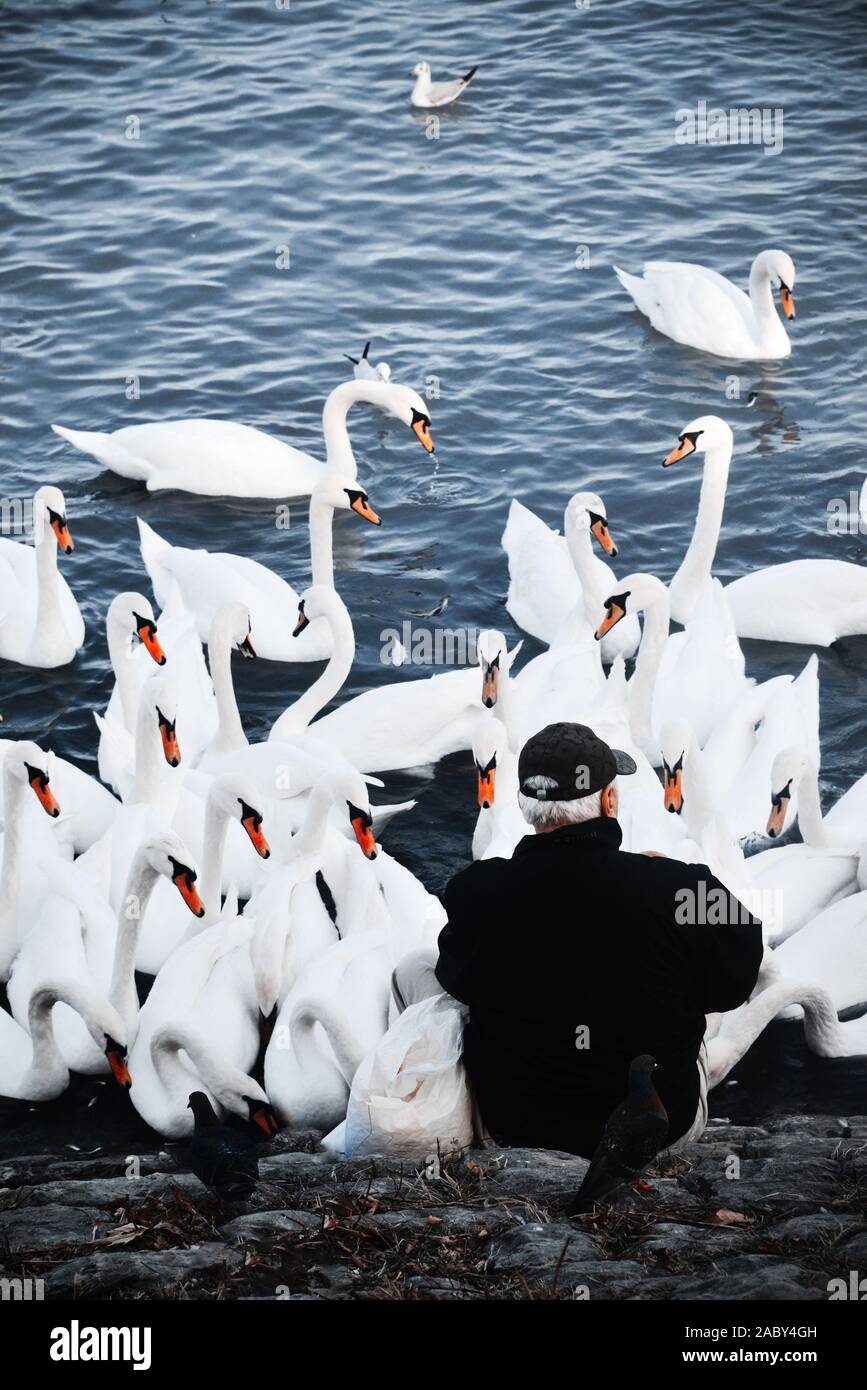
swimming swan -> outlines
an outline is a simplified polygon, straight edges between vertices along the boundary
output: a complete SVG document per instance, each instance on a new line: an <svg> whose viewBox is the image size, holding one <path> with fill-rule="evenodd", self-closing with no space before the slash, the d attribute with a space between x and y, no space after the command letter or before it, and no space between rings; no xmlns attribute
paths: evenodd
<svg viewBox="0 0 867 1390"><path fill-rule="evenodd" d="M592 538L596 539L607 555L616 556L617 550L610 532L605 506L598 494L584 491L572 495L564 511L564 536L559 535L521 503L513 498L501 542L507 554L510 580L506 609L520 628L548 644L572 640L598 625L598 611L606 595L616 590L617 580L610 566L593 553ZM640 639L640 626L637 617L631 616L602 641L602 660L609 665L618 655L633 656Z"/></svg>
<svg viewBox="0 0 867 1390"><path fill-rule="evenodd" d="M386 408L412 429L428 452L433 450L427 404L410 388L383 381L357 380L336 386L326 401L322 414L328 464L245 424L207 419L187 419L128 426L111 433L72 430L53 424L54 432L119 475L144 482L149 490L175 489L210 496L286 498L311 494L330 466L355 471L345 420L352 405L363 402Z"/></svg>
<svg viewBox="0 0 867 1390"><path fill-rule="evenodd" d="M71 663L84 640L85 628L79 607L66 581L59 573L57 563L58 546L68 556L74 548L67 521L64 495L59 488L45 485L37 490L33 499L34 547L0 536L0 658L37 668L54 668Z"/></svg>
<svg viewBox="0 0 867 1390"><path fill-rule="evenodd" d="M827 646L842 637L867 633L867 567L839 560L812 558L788 561L757 570L727 585L724 590L739 637ZM672 583L672 612L678 621L685 622L693 612L711 572L721 526L733 440L730 428L717 416L703 416L687 425L663 463L667 468L694 453L705 453L701 498L694 531L687 555Z"/></svg>
<svg viewBox="0 0 867 1390"><path fill-rule="evenodd" d="M248 557L171 545L139 517L138 522L142 556L160 605L168 596L172 582L176 583L186 606L195 617L199 639L206 641L216 612L232 602L244 602L250 616L252 644L257 654L267 660L314 661L326 660L332 648L327 624L317 624L299 641L293 641L292 630L297 616L298 594L289 583L266 566ZM310 502L311 567L318 583L333 585L332 524L334 510L351 510L373 525L381 524L364 490L353 477L329 473L316 488Z"/></svg>
<svg viewBox="0 0 867 1390"><path fill-rule="evenodd" d="M794 299L795 267L790 257L782 250L767 250L757 254L750 271L748 296L724 276L703 266L689 263L659 261L647 262L640 278L613 266L614 272L641 312L647 316L655 329L675 341L719 356L743 360L773 360L787 357L791 351L790 339L774 308L772 290L779 289L782 312L789 321L795 317Z"/></svg>

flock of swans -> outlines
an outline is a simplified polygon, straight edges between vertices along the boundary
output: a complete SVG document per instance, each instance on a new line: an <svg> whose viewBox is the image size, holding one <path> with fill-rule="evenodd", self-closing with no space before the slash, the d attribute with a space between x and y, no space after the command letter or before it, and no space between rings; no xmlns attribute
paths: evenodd
<svg viewBox="0 0 867 1390"><path fill-rule="evenodd" d="M639 770L620 789L624 847L707 863L732 893L763 917L767 947L757 990L741 1010L708 1022L711 1085L719 1082L773 1017L803 1017L808 1046L826 1057L867 1054L867 1017L837 1018L867 1002L867 773L823 816L819 793L819 688L815 653L799 672L758 683L747 672L741 637L823 646L867 628L867 568L810 557L770 566L724 586L712 575L734 445L730 426L711 414L686 423L664 465L703 468L693 539L669 585L650 573L614 574L617 553L603 497L585 489L566 500L562 536L515 499L503 532L510 616L545 649L524 664L499 629L481 631L473 664L424 677L404 672L349 700L339 698L356 656L352 618L335 585L331 530L335 510L380 523L357 471L346 419L356 403L376 408L408 426L428 453L434 450L427 402L368 359L369 345L323 406L324 462L245 425L202 419L131 426L109 433L54 428L69 443L127 479L205 496L310 497L310 585L301 591L253 558L176 546L139 520L142 563L155 603L142 592L117 593L106 610L107 647L115 682L106 710L95 713L99 780L33 740L0 740L3 827L0 969L9 1004L0 1014L0 1095L33 1102L56 1098L74 1073L113 1073L144 1120L163 1136L180 1137L192 1131L191 1092L271 1133L277 1124L333 1130L344 1118L355 1071L395 1021L391 971L405 952L435 945L445 917L439 901L379 844L388 822L416 805L371 803L382 774L472 752L479 808L473 856L509 855L527 828L517 807L517 755L527 736L556 719L580 720L635 757ZM58 563L74 546L62 491L46 484L33 497L35 546L0 539L0 657L45 669L72 662L85 637L81 613ZM750 279L752 324L713 272L656 262L640 282L617 272L656 327L695 344L717 324L720 347L749 355L735 332L734 308L756 347L783 346L768 321L769 285L777 277L788 315L795 268L781 251L758 256ZM266 741L249 742L233 685L232 657L325 664L303 694L276 716ZM777 846L797 818L802 841ZM154 977L141 1004L136 972ZM687 294L690 268L703 284Z"/></svg>

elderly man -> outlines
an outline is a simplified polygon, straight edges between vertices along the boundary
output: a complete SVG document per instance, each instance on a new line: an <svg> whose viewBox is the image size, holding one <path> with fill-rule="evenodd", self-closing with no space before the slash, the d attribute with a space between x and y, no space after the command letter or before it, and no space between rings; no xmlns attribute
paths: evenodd
<svg viewBox="0 0 867 1390"><path fill-rule="evenodd" d="M449 921L440 935L438 962L409 958L395 971L394 990L401 1006L442 988L470 1007L463 1056L486 1128L499 1143L560 1149L591 1157L611 1112L625 1097L630 1061L646 1052L657 1060L654 1082L669 1116L669 1142L699 1136L707 1121L707 1081L704 1048L705 1014L734 1009L748 997L756 981L763 953L761 926L704 867L654 855L622 852L616 777L637 771L631 756L610 747L585 726L561 722L547 727L527 741L519 757L519 804L532 832L519 841L510 859L493 858L470 865L451 880L443 898Z"/></svg>

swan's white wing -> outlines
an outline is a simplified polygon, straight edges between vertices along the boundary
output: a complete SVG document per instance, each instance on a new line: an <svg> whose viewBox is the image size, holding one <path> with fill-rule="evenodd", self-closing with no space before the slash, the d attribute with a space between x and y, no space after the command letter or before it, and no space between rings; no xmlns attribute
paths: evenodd
<svg viewBox="0 0 867 1390"><path fill-rule="evenodd" d="M425 679L391 683L364 692L312 724L311 731L314 736L328 742L359 769L372 772L418 766L471 746L474 723L480 709L481 679L479 668L474 666L438 674Z"/></svg>
<svg viewBox="0 0 867 1390"><path fill-rule="evenodd" d="M581 596L581 585L569 555L565 538L550 528L533 512L513 498L502 540L508 559L510 582L506 607L517 626L549 645L566 622Z"/></svg>
<svg viewBox="0 0 867 1390"><path fill-rule="evenodd" d="M175 488L201 495L290 497L309 494L324 475L324 465L309 455L250 426L234 422L205 419L186 419L125 427L112 433L76 431L54 426L55 431L79 449L89 453L118 474L145 482L149 490Z"/></svg>
<svg viewBox="0 0 867 1390"><path fill-rule="evenodd" d="M235 600L245 603L251 614L251 636L256 651L264 659L303 661L327 659L331 649L330 631L324 619L315 619L297 639L291 636L297 619L298 595L293 587L267 567L248 557L171 545L139 518L142 555L161 607L169 601L172 579L178 584L185 606L194 614L199 638L206 642L213 617L218 609Z"/></svg>
<svg viewBox="0 0 867 1390"><path fill-rule="evenodd" d="M829 907L781 945L774 954L784 977L808 979L814 984L828 991L838 1011L867 1002L867 893L861 892L844 898ZM800 1011L798 1006L786 1012L791 1016Z"/></svg>
<svg viewBox="0 0 867 1390"><path fill-rule="evenodd" d="M787 562L754 572L728 585L725 590L735 621L739 636L826 646L843 636L867 632L867 567L836 560L806 559Z"/></svg>
<svg viewBox="0 0 867 1390"><path fill-rule="evenodd" d="M715 272L686 263L670 262L650 262L645 267L643 278L617 273L639 308L657 330L681 343L724 356L738 357L755 353L756 339L751 303L743 292Z"/></svg>
<svg viewBox="0 0 867 1390"><path fill-rule="evenodd" d="M824 819L828 829L839 843L849 842L856 844L861 843L867 836L867 772L851 786L829 811Z"/></svg>

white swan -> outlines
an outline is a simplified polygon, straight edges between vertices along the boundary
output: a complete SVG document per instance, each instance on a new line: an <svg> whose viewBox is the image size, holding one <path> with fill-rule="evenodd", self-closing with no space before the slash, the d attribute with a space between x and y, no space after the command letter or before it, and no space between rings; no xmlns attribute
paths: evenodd
<svg viewBox="0 0 867 1390"><path fill-rule="evenodd" d="M119 909L127 876L139 845L156 832L171 829L182 788L181 751L176 732L176 703L172 687L166 676L157 672L143 686L137 718L136 737L135 777L129 798L120 808L106 834L81 857L81 865L92 875L115 912Z"/></svg>
<svg viewBox="0 0 867 1390"><path fill-rule="evenodd" d="M95 992L82 987L78 982L53 976L44 980L33 993L28 1004L28 1031L0 1009L0 1096L32 1102L50 1101L65 1091L69 1083L69 1069L56 1043L52 1021L52 1009L60 1001L77 1011L96 1045L108 1058L117 1079L126 1084L125 1040L123 1024L116 1010Z"/></svg>
<svg viewBox="0 0 867 1390"><path fill-rule="evenodd" d="M795 317L794 298L795 267L787 252L767 249L757 255L750 270L749 296L724 276L701 265L679 262L654 261L646 263L642 276L632 275L614 266L614 272L639 309L661 333L678 342L723 357L745 360L770 360L788 357L791 351L790 339L774 308L772 289L779 289L782 310L787 320Z"/></svg>
<svg viewBox="0 0 867 1390"><path fill-rule="evenodd" d="M69 858L74 853L82 853L105 833L118 810L118 803L115 797L94 778L72 763L52 752L50 756L52 785L56 797L63 809L57 823L57 834L53 837L58 847L69 847ZM4 763L9 749L15 746L15 740L0 738L0 764ZM0 813L5 814L2 786L0 779Z"/></svg>
<svg viewBox="0 0 867 1390"><path fill-rule="evenodd" d="M473 738L472 749L477 777L477 800L480 808L473 837L472 850L474 860L498 857L509 858L520 839L531 831L520 810L517 799L518 789L517 756L510 746L506 726L496 714L485 711L479 716Z"/></svg>
<svg viewBox="0 0 867 1390"><path fill-rule="evenodd" d="M173 820L173 828L189 846L201 870L198 882L198 893L206 910L197 923L190 923L183 906L165 885L157 885L154 910L142 933L138 956L150 974L159 969L181 941L223 918L227 911L221 904L222 887L238 886L225 869L227 838L230 832L240 841L243 854L255 863L270 860L271 850L263 826L266 817L258 790L249 778L223 774L212 780L203 804L195 797L196 812L203 811L202 820L184 814L183 800ZM244 890L249 889L252 877L251 870L245 867Z"/></svg>
<svg viewBox="0 0 867 1390"><path fill-rule="evenodd" d="M390 682L365 691L317 720L316 715L339 693L351 669L356 649L352 621L339 595L327 586L313 586L301 596L295 633L302 633L312 618L324 618L332 632L333 651L326 670L275 722L268 738L279 740L308 729L317 740L326 743L359 769L370 772L419 766L437 761L448 754L469 747L482 694L479 668L475 665L421 679Z"/></svg>
<svg viewBox="0 0 867 1390"><path fill-rule="evenodd" d="M564 512L564 536L560 536L524 505L513 498L502 540L508 559L510 581L506 607L518 627L550 645L580 636L582 624L577 620L583 609L585 624L591 631L598 623L598 611L606 595L616 591L617 580L609 565L593 553L591 537L595 537L608 556L618 554L610 532L605 505L597 493L581 492L571 497ZM633 656L641 637L638 617L631 616L602 641L602 660L610 664L618 654Z"/></svg>
<svg viewBox="0 0 867 1390"><path fill-rule="evenodd" d="M760 916L750 880L748 863L716 806L706 774L703 757L690 724L684 720L673 720L664 725L660 734L663 780L663 805L669 813L682 815L689 838L699 846L704 860L715 875L749 910Z"/></svg>
<svg viewBox="0 0 867 1390"><path fill-rule="evenodd" d="M34 839L32 826L25 815L25 796L29 787L46 814L54 820L60 819L61 809L50 785L52 761L34 742L20 741L8 746L2 769L4 793L4 826L0 867L0 981L6 981L19 944L20 935L29 927L45 893L45 884L34 852L38 847L48 856L57 850L42 837Z"/></svg>
<svg viewBox="0 0 867 1390"><path fill-rule="evenodd" d="M217 611L231 602L243 602L250 613L252 643L258 655L268 660L315 661L327 659L331 649L327 624L317 624L299 641L293 641L292 630L297 616L298 594L289 583L266 566L248 557L170 545L139 517L138 521L142 556L159 603L163 603L173 582L177 584L187 608L194 614L200 639L205 641ZM333 585L332 522L334 509L352 510L374 525L380 524L364 489L351 477L330 473L316 488L310 503L311 562L316 583Z"/></svg>
<svg viewBox="0 0 867 1390"><path fill-rule="evenodd" d="M395 962L383 933L365 932L337 943L310 963L283 1002L265 1057L265 1085L269 1098L284 1123L295 1128L312 1127L327 1132L344 1118L352 1078L361 1059L386 1031L388 1024L391 971Z"/></svg>
<svg viewBox="0 0 867 1390"><path fill-rule="evenodd" d="M187 419L128 426L111 433L71 430L53 424L54 432L119 475L144 482L149 490L176 489L200 495L279 498L309 495L322 479L327 467L309 455L248 425L209 419ZM410 388L383 381L357 380L340 385L329 394L322 413L328 465L355 470L345 423L351 405L362 402L386 407L412 429L429 453L432 449L429 412L425 402Z"/></svg>
<svg viewBox="0 0 867 1390"><path fill-rule="evenodd" d="M44 865L51 889L38 920L24 938L13 965L7 989L10 1007L19 1024L26 1025L29 999L45 977L47 963L51 971L105 996L123 1019L127 1043L135 1038L139 1005L134 973L137 942L156 885L162 876L184 900L186 919L203 908L194 886L195 874L189 852L178 836L163 831L139 845L130 869L120 909L115 915L90 876L79 866L57 861ZM90 1032L76 1011L63 1005L54 1012L54 1028L58 1046L68 1066L76 1072L95 1073L107 1070L102 1048L94 1048Z"/></svg>
<svg viewBox="0 0 867 1390"><path fill-rule="evenodd" d="M106 616L106 633L109 658L116 681L100 729L98 760L100 777L117 791L121 791L134 769L118 763L118 749L127 745L132 747L141 685L149 673L136 662L136 652L143 651L149 664L166 665L166 656L157 633L157 624L150 601L142 594L132 591L117 594L110 604Z"/></svg>
<svg viewBox="0 0 867 1390"><path fill-rule="evenodd" d="M668 748L663 750L664 763L672 770L681 762L682 791L694 813L697 799L702 802L702 783L713 788L713 811L733 841L748 842L767 839L768 789L774 759L781 750L796 742L812 756L819 756L819 701L817 657L813 654L796 680L786 675L745 690L713 728L703 748L699 748L689 721L679 720L680 735L669 733ZM677 810L678 797L673 790L674 778L669 778L670 796L667 806ZM690 737L693 745L688 759L684 759ZM690 786L695 776L697 787Z"/></svg>
<svg viewBox="0 0 867 1390"><path fill-rule="evenodd" d="M655 766L659 764L659 732L664 722L676 718L686 719L692 726L700 745L708 738L716 722L747 685L743 655L733 632L723 592L718 582L707 588L703 599L683 633L669 635L669 595L664 585L654 576L637 573L620 580L618 591L604 599L604 616L595 634L599 640L629 613L645 612L645 624L634 673L629 683L630 722L635 740Z"/></svg>
<svg viewBox="0 0 867 1390"><path fill-rule="evenodd" d="M224 1058L217 1041L196 1030L182 1018L161 1025L150 1040L152 1069L146 1072L139 1067L138 1077L130 1066L132 1082L130 1097L139 1114L158 1133L169 1138L182 1138L193 1132L193 1117L188 1105L190 1092L197 1089L205 1091L218 1114L226 1111L258 1124L269 1138L278 1128L267 1098L260 1084Z"/></svg>
<svg viewBox="0 0 867 1390"><path fill-rule="evenodd" d="M213 687L217 717L217 729L196 765L201 772L218 773L225 757L250 746L240 716L231 673L231 657L233 649L246 659L255 659L256 653L252 640L252 628L249 610L242 602L232 602L218 609L212 619L208 636L208 662Z"/></svg>
<svg viewBox="0 0 867 1390"><path fill-rule="evenodd" d="M774 759L769 786L771 797L767 830L772 839L782 835L793 818L791 811L792 792L797 792L799 800L797 816L804 843L787 845L755 855L748 862L752 880L766 901L765 917L771 914L769 942L778 945L810 922L827 907L867 885L867 823L862 825L859 838L862 848L845 843L830 833L821 812L816 764L802 746L784 748Z"/></svg>
<svg viewBox="0 0 867 1390"><path fill-rule="evenodd" d="M724 587L738 637L804 643L825 647L842 637L867 633L867 567L837 560L810 558L790 561L757 570ZM672 613L682 623L691 615L709 577L720 532L733 440L730 428L717 416L702 416L688 424L664 462L667 467L696 452L705 452L701 499L691 543L683 563L672 583Z"/></svg>
<svg viewBox="0 0 867 1390"><path fill-rule="evenodd" d="M782 979L771 984L738 1009L724 1015L719 1031L707 1043L709 1090L719 1085L773 1019L792 1005L803 1006L805 1039L810 1050L823 1057L838 1058L867 1054L867 1016L842 1024L838 1020L833 1001L827 991L810 979Z"/></svg>
<svg viewBox="0 0 867 1390"><path fill-rule="evenodd" d="M839 899L778 946L773 953L774 961L783 977L808 980L829 993L837 1012L867 1006L867 883L862 873L859 878L860 891ZM797 1011L789 1008L788 1016Z"/></svg>
<svg viewBox="0 0 867 1390"><path fill-rule="evenodd" d="M271 1018L275 1004L282 1002L307 964L339 940L370 932L387 935L395 958L420 947L433 947L446 919L440 902L402 865L380 848L375 839L376 807L371 807L364 779L353 768L329 770L317 779L308 798L303 824L291 842L289 862L277 868L267 885L255 896L247 908L256 921L252 952L259 1006L265 1020ZM348 839L350 832L361 851Z"/></svg>
<svg viewBox="0 0 867 1390"><path fill-rule="evenodd" d="M33 506L34 547L0 536L0 658L37 668L54 668L71 663L84 640L85 627L77 602L57 566L58 545L68 555L74 548L67 522L65 500L60 488L44 485L34 493Z"/></svg>

